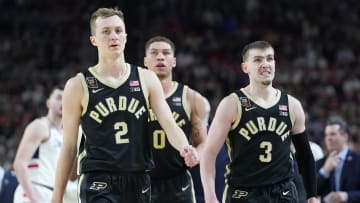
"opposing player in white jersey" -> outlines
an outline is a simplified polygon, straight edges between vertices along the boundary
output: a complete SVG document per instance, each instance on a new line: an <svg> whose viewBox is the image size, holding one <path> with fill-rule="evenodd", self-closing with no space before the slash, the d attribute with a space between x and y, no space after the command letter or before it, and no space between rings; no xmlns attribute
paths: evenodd
<svg viewBox="0 0 360 203"><path fill-rule="evenodd" d="M54 185L55 174L58 158L62 144L62 104L61 106L63 89L55 86L46 101L48 112L46 116L38 118L29 123L26 128L15 157L14 166L15 172L19 182L19 185L15 192L14 199L14 203L23 203L27 202L36 203L45 203L50 202ZM76 194L76 190L73 189L72 193Z"/></svg>

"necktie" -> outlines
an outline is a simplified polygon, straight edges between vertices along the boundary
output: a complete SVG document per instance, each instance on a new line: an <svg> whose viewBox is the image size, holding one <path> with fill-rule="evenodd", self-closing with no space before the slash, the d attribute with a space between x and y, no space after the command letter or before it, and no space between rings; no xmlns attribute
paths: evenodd
<svg viewBox="0 0 360 203"><path fill-rule="evenodd" d="M336 191L336 185L335 174L335 170L333 170L330 174L330 178L329 176L330 180L330 183L331 191Z"/></svg>

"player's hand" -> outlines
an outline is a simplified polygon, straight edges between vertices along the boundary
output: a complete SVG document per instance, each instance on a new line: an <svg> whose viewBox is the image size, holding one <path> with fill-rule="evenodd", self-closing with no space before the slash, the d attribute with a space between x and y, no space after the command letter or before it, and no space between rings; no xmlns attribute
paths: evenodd
<svg viewBox="0 0 360 203"><path fill-rule="evenodd" d="M310 197L312 198L308 198L307 203L320 203L320 199L319 201L316 197Z"/></svg>
<svg viewBox="0 0 360 203"><path fill-rule="evenodd" d="M332 151L328 156L323 167L324 169L327 173L331 173L334 169L339 163L340 159L338 155L338 152L334 151Z"/></svg>
<svg viewBox="0 0 360 203"><path fill-rule="evenodd" d="M195 148L190 145L186 147L185 147L180 154L184 159L185 163L188 167L192 167L198 164L199 162L199 155L196 150Z"/></svg>
<svg viewBox="0 0 360 203"><path fill-rule="evenodd" d="M339 203L346 202L346 193L344 192L339 191L337 192L331 192L324 197L324 202L329 203Z"/></svg>

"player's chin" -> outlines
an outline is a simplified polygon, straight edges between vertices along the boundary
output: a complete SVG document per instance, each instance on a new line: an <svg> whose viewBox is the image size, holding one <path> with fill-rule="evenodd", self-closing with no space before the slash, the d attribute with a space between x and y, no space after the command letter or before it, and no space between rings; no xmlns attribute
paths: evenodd
<svg viewBox="0 0 360 203"><path fill-rule="evenodd" d="M272 84L272 80L265 80L263 82L262 80L262 84L265 86L268 86Z"/></svg>

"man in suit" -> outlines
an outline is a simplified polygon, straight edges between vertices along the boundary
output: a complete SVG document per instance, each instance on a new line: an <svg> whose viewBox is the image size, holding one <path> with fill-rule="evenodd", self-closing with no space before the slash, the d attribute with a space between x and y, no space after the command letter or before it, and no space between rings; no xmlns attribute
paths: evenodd
<svg viewBox="0 0 360 203"><path fill-rule="evenodd" d="M14 195L15 190L18 185L18 182L15 173L11 170L5 170L1 165L0 167L0 202L5 203L13 203Z"/></svg>
<svg viewBox="0 0 360 203"><path fill-rule="evenodd" d="M318 186L318 193L321 197L321 201L327 203L338 203L343 202L352 203L356 203L360 202L360 155L350 150L348 145L349 135L346 122L341 117L332 117L327 121L324 131L325 135L324 139L326 148L328 153L327 156L317 161L316 164L318 172L317 178Z"/></svg>

